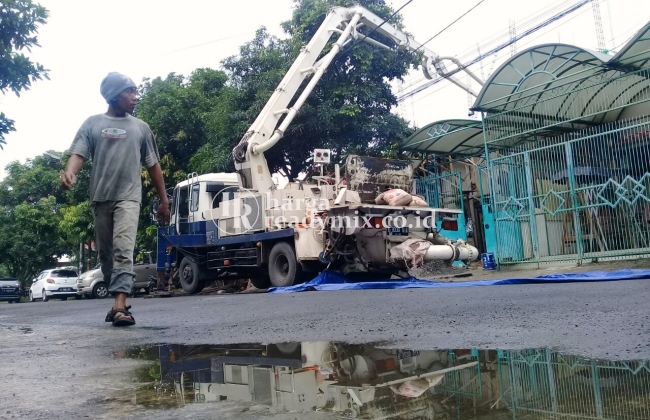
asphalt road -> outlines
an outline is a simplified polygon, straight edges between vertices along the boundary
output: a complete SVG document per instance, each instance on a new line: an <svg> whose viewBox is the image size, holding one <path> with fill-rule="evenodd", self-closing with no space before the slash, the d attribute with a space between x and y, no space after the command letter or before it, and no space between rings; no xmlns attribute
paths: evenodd
<svg viewBox="0 0 650 420"><path fill-rule="evenodd" d="M602 283L538 285L332 292L313 292L273 295L260 294L199 296L147 299L138 298L130 301L138 325L128 328L114 328L103 319L112 302L108 300L57 301L18 304L0 304L0 418L123 418L127 416L165 418L202 418L196 405L165 414L138 411L124 403L116 412L116 396L129 394L133 386L133 371L142 362L115 356L116 352L137 344L155 343L214 344L301 341L385 342L388 346L414 349L489 348L517 349L547 347L575 355L616 360L650 359L650 279ZM222 417L248 418L250 412L243 413L234 406L223 405Z"/></svg>

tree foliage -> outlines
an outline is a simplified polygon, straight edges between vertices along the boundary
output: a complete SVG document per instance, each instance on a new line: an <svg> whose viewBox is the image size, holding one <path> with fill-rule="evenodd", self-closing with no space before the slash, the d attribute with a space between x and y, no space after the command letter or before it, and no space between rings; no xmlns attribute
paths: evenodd
<svg viewBox="0 0 650 420"><path fill-rule="evenodd" d="M30 53L32 47L39 46L37 36L38 26L46 23L49 13L45 8L29 0L3 0L0 6L0 91L4 94L8 91L12 91L19 96L21 91L28 90L33 82L48 77L48 70L38 63L34 62L23 53L24 49ZM4 136L10 132L15 130L14 121L6 117L4 113L0 112L0 150L5 142Z"/></svg>
<svg viewBox="0 0 650 420"><path fill-rule="evenodd" d="M2 255L2 263L12 275L17 277L25 287L29 287L30 280L45 267L54 266L59 258L64 255L66 250L59 226L61 215L58 210L59 206L53 196L41 198L34 203L22 203L14 207L0 206L0 255Z"/></svg>
<svg viewBox="0 0 650 420"><path fill-rule="evenodd" d="M377 48L364 43L355 43L353 48L343 50L331 64L278 144L265 155L272 171L279 171L292 180L306 168L314 148L327 147L333 149L333 157L340 159L346 154L353 153L378 156L412 132L407 122L390 111L397 103L389 82L407 75L410 65L417 65L417 57L405 51L393 52ZM288 37L282 39L272 36L263 28L258 31L254 39L241 47L239 55L227 58L223 64L237 93L236 102L247 124L251 124L303 47L310 41L333 6L352 6L354 2L345 0L295 0L295 9L291 20L283 23L283 28ZM361 0L360 4L385 19L394 13L384 0ZM397 16L391 24L401 26ZM233 143L221 147L232 149ZM329 44L323 52L329 51Z"/></svg>
<svg viewBox="0 0 650 420"><path fill-rule="evenodd" d="M223 72L210 69L197 69L188 78L172 73L164 79L159 77L152 80L146 79L140 87L141 100L136 111L136 116L148 123L155 135L161 157L166 183L173 183L184 177L191 159L202 146L208 142L210 121L219 113L221 94L227 79Z"/></svg>
<svg viewBox="0 0 650 420"><path fill-rule="evenodd" d="M59 173L64 162L44 155L39 155L22 163L13 162L6 166L7 175L0 183L0 266L11 275L19 278L27 287L33 275L46 268L52 267L62 255L77 256L80 240L92 238L92 216L88 199L88 191L90 163L79 173L78 184L70 191L65 192L60 187ZM57 152L49 151L50 155L57 156Z"/></svg>

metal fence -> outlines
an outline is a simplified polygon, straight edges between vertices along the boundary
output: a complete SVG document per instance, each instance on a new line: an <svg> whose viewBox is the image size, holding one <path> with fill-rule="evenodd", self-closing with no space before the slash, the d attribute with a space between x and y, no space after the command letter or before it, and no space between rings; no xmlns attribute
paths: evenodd
<svg viewBox="0 0 650 420"><path fill-rule="evenodd" d="M464 205L462 197L462 174L458 171L447 171L440 174L430 175L416 179L416 194L424 196L427 202L430 207L464 210Z"/></svg>
<svg viewBox="0 0 650 420"><path fill-rule="evenodd" d="M650 251L650 117L639 117L628 121L605 124L601 133L593 134L581 132L555 138L555 144L548 144L535 149L492 159L490 169L495 217L497 225L498 255L500 264L568 260L578 261L646 254Z"/></svg>
<svg viewBox="0 0 650 420"><path fill-rule="evenodd" d="M486 167L490 183L490 200L496 227L497 257L499 264L541 263L559 261L592 261L650 254L650 117L642 110L627 119L604 123L620 116L624 107L650 101L650 72L646 70L623 74L610 70L586 80L570 80L567 84L551 91L519 98L509 111L484 117L486 147L491 156Z"/></svg>
<svg viewBox="0 0 650 420"><path fill-rule="evenodd" d="M562 355L546 349L519 351L499 351L499 374L504 398L515 419L587 419L624 420L645 420L650 418L650 361L629 361L623 362L587 360L577 357Z"/></svg>

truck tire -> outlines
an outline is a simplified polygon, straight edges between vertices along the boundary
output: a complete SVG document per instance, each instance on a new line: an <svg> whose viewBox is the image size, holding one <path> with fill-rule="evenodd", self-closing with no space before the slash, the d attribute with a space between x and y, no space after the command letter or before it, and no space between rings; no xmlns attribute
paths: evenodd
<svg viewBox="0 0 650 420"><path fill-rule="evenodd" d="M269 262L268 266L271 285L275 287L285 287L294 285L301 276L301 268L296 258L295 252L292 246L286 242L277 242L272 248L269 255Z"/></svg>
<svg viewBox="0 0 650 420"><path fill-rule="evenodd" d="M256 275L250 276L250 280L254 287L258 289L267 289L270 285L270 283L268 275L260 274L262 275Z"/></svg>
<svg viewBox="0 0 650 420"><path fill-rule="evenodd" d="M279 351L283 354L286 355L290 355L294 353L300 349L300 343L276 343L275 345L278 350Z"/></svg>
<svg viewBox="0 0 650 420"><path fill-rule="evenodd" d="M201 278L198 266L195 262L188 258L183 258L179 268L179 273L181 286L186 293L193 294L200 292L204 287L205 281Z"/></svg>

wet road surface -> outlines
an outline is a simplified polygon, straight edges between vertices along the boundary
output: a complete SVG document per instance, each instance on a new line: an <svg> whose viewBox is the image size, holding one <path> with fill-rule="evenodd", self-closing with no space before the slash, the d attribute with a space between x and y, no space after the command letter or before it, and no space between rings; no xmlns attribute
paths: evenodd
<svg viewBox="0 0 650 420"><path fill-rule="evenodd" d="M133 349L142 348L160 352L161 345L191 344L198 345L260 344L296 342L375 343L388 348L421 350L482 349L528 350L549 348L560 354L622 362L650 359L650 313L648 305L650 280L604 283L512 286L448 289L388 290L341 292L313 292L285 295L223 295L131 300L137 326L118 330L103 321L110 304L108 300L57 301L15 305L0 304L0 329L2 353L0 396L0 418L126 418L247 418L332 418L333 413L312 411L307 415L277 413L266 405L226 401L215 404L196 404L163 406L159 403L150 408L138 403L137 392L145 382L137 373L143 369L150 371L152 359L133 356Z"/></svg>

